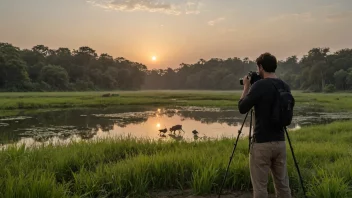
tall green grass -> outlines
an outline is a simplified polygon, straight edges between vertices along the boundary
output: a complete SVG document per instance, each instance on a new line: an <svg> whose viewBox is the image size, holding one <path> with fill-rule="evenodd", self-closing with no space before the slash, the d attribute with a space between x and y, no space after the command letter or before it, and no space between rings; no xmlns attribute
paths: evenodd
<svg viewBox="0 0 352 198"><path fill-rule="evenodd" d="M124 91L122 92L110 92L119 95L114 97L101 97L105 92L58 92L36 93L0 93L0 110L25 110L51 108L66 108L89 107L101 107L125 105L135 105L182 106L203 106L226 107L236 108L241 92L239 91ZM295 92L293 92L296 99L297 105L301 107L322 108L327 111L341 111L352 110L352 93L335 93L331 94L309 93Z"/></svg>
<svg viewBox="0 0 352 198"><path fill-rule="evenodd" d="M224 139L216 141L184 142L171 142L131 139L110 139L82 142L58 146L50 146L33 149L28 149L24 147L12 147L0 152L0 197L141 197L148 197L153 192L164 191L172 189L187 190L191 189L193 194L210 194L218 191L225 173L229 158L233 149L234 139ZM294 132L289 133L309 197L352 197L351 189L352 185L352 122L338 122L333 124L303 128ZM248 140L244 139L239 141L227 178L224 191L251 191L251 186L248 159ZM302 194L296 170L288 146L288 168L290 179L290 185L295 196L299 198ZM268 189L273 194L274 189L271 183Z"/></svg>

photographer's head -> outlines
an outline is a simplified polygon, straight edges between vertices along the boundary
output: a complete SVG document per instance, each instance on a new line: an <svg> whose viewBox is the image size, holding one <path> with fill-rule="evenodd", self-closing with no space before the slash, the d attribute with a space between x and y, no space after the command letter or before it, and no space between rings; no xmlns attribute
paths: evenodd
<svg viewBox="0 0 352 198"><path fill-rule="evenodd" d="M267 52L268 53L261 54L256 60L256 62L258 67L258 71L259 75L263 78L267 77L270 73L275 73L276 67L277 69L277 61L276 57L271 54Z"/></svg>

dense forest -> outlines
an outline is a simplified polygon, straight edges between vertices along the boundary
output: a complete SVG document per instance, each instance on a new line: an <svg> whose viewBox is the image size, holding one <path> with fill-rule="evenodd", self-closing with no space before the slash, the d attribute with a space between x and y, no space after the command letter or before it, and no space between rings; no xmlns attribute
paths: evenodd
<svg viewBox="0 0 352 198"><path fill-rule="evenodd" d="M107 54L102 54L98 56L95 50L85 46L73 51L67 48L60 48L54 51L43 45L34 46L31 50L26 49L22 50L7 43L0 43L0 89L4 91L73 91L96 90L138 90L144 82L147 71L147 67L141 63L133 62L120 57L115 59L111 56Z"/></svg>
<svg viewBox="0 0 352 198"><path fill-rule="evenodd" d="M129 61L121 57L116 58L104 53L99 55L92 48L84 46L72 51L67 48L50 49L43 45L38 45L30 49L21 49L8 43L0 43L0 91L75 91L98 90L129 90L152 89L182 89L227 90L242 89L238 80L251 70L256 72L256 65L254 61L247 58L241 59L236 57L225 59L213 58L209 60L201 59L197 62L192 64L180 64L179 68L156 69L148 70L146 66L141 63ZM329 48L313 48L299 60L295 55L279 61L277 72L280 78L286 81L294 89L299 89L316 92L324 91L329 92L337 90L352 90L352 49L344 49L331 53Z"/></svg>
<svg viewBox="0 0 352 198"><path fill-rule="evenodd" d="M295 56L288 57L287 59L278 61L277 75L291 86L292 89L299 89L314 92L331 92L337 90L352 90L352 49L343 49L331 54L329 48L313 48L300 60ZM239 83L239 78L241 78L250 71L257 71L255 62L246 58L242 59L236 58L220 59L214 58L207 61L202 59L193 64L181 64L178 69L155 70L148 71L143 89L199 89L226 90L241 89L242 87Z"/></svg>

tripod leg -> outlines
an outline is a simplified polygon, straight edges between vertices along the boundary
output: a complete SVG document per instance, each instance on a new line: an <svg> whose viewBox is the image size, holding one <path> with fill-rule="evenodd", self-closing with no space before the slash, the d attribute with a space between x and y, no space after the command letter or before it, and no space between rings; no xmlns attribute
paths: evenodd
<svg viewBox="0 0 352 198"><path fill-rule="evenodd" d="M292 145L287 131L286 126L284 129L286 133L287 138L288 140L292 155L294 160L295 166L297 170L299 177L301 185L304 195L305 198L306 196L306 192L303 184L303 180L299 169L298 164L295 157Z"/></svg>
<svg viewBox="0 0 352 198"><path fill-rule="evenodd" d="M229 168L230 165L233 158L234 153L237 146L238 140L242 131L242 129L244 125L245 121L247 118L249 112L247 112L247 113L244 120L243 121L242 125L239 131L238 132L238 133L235 144L234 145L233 151L232 152L232 156L231 154L230 158L226 171L225 176L222 183L219 193L218 198L220 198L221 193L223 188L224 183L225 183Z"/></svg>
<svg viewBox="0 0 352 198"><path fill-rule="evenodd" d="M251 110L250 121L249 136L249 143L248 152L250 152L251 143L252 137L252 124L253 110Z"/></svg>

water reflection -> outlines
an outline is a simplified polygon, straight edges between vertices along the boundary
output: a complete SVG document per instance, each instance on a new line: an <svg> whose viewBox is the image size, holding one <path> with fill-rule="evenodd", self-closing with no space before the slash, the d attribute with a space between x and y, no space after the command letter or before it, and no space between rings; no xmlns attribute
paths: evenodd
<svg viewBox="0 0 352 198"><path fill-rule="evenodd" d="M122 137L128 136L158 140L173 140L178 141L182 140L193 141L226 137L235 138L245 116L234 110L223 110L215 108L186 107L174 109L139 107L124 107L123 108L91 109L53 111L30 115L20 115L16 117L12 117L0 118L0 144L4 145L14 143L24 143L29 145L46 142L59 143L65 143L75 140ZM326 123L334 120L349 119L352 117L350 113L346 114L331 114L320 112L305 112L303 116L295 116L294 122L289 128L293 130L298 128L302 125L308 125L314 123ZM246 136L249 131L249 117L242 130L242 137ZM182 126L182 130L176 128L178 125ZM173 126L175 130L170 130Z"/></svg>

